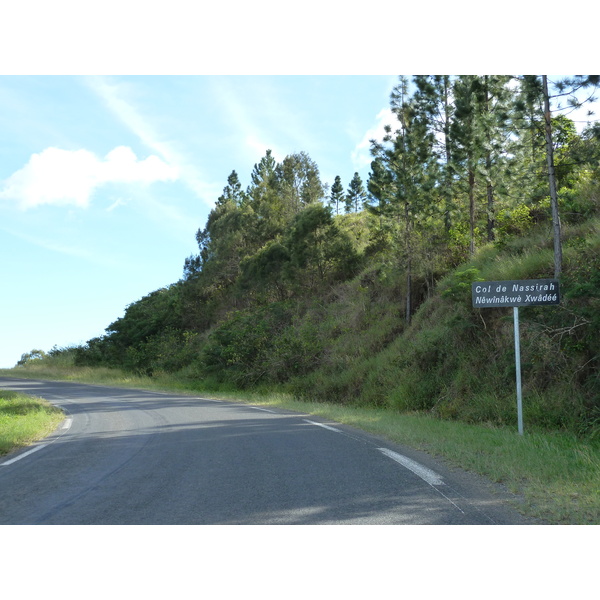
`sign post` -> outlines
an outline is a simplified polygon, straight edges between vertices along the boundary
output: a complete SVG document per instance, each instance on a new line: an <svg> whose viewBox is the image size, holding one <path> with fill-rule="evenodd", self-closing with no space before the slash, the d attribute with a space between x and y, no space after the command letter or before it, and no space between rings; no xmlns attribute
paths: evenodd
<svg viewBox="0 0 600 600"><path fill-rule="evenodd" d="M515 351L516 379L517 397L518 430L519 434L523 436L523 425L522 402L521 370L520 351L519 315L519 310L518 306L513 306Z"/></svg>
<svg viewBox="0 0 600 600"><path fill-rule="evenodd" d="M515 280L478 282L472 283L472 298L473 308L513 307L517 399L518 425L518 434L523 435L522 393L521 376L519 317L518 306L551 305L556 305L560 303L559 281L555 279L542 279L538 280Z"/></svg>

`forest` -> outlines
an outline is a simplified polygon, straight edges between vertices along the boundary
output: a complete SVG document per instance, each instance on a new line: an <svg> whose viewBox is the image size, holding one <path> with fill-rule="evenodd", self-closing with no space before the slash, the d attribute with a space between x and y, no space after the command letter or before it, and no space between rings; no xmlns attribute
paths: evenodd
<svg viewBox="0 0 600 600"><path fill-rule="evenodd" d="M382 140L371 141L372 162L367 182L357 174L347 183L337 176L330 186L321 180L318 166L306 152L291 154L278 163L269 150L255 165L245 186L233 169L205 224L197 230L198 253L184 258L182 279L131 304L103 335L77 347L54 348L49 355L71 355L76 365L112 367L153 376L173 374L211 389L283 389L302 399L427 412L440 418L498 425L514 424L514 354L511 309L474 309L471 304L471 281L558 278L561 286L561 306L523 308L522 318L523 389L528 423L547 430L566 430L594 438L600 431L600 125L591 115L588 124L576 124L568 115L591 99L599 83L598 76L574 76L551 81L545 76L425 75L399 78L389 102L397 121Z"/></svg>

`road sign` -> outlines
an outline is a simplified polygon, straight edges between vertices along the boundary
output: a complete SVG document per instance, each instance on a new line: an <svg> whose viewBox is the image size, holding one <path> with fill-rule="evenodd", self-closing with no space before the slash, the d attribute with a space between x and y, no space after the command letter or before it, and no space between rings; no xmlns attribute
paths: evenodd
<svg viewBox="0 0 600 600"><path fill-rule="evenodd" d="M472 283L472 301L474 307L479 308L509 307L543 305L555 305L560 303L559 284L557 279L539 279L537 280L515 280L478 282Z"/></svg>
<svg viewBox="0 0 600 600"><path fill-rule="evenodd" d="M518 424L519 434L523 434L522 396L520 349L519 320L519 306L556 305L560 303L560 293L558 280L554 279L531 280L484 281L472 283L472 302L474 307L481 308L513 307L517 398Z"/></svg>

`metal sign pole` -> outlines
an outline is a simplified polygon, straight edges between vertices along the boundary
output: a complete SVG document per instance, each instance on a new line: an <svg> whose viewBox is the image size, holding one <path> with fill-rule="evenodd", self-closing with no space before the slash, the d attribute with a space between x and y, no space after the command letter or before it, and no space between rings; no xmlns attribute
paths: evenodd
<svg viewBox="0 0 600 600"><path fill-rule="evenodd" d="M515 355L516 375L517 399L518 423L518 431L520 435L523 435L523 424L522 401L521 376L520 344L519 323L519 311L518 306L513 306L514 320Z"/></svg>
<svg viewBox="0 0 600 600"><path fill-rule="evenodd" d="M555 279L539 279L535 280L478 281L472 283L472 303L474 308L492 308L513 306L514 316L515 358L516 370L517 402L518 416L518 432L522 435L523 431L520 344L518 306L532 306L555 305L560 304L559 280Z"/></svg>

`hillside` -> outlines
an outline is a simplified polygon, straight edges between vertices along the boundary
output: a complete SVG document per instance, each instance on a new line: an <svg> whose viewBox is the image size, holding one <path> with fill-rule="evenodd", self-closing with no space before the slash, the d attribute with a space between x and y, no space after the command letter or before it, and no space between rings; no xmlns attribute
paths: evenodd
<svg viewBox="0 0 600 600"><path fill-rule="evenodd" d="M560 195L549 193L547 137L537 80L522 78L519 89L509 85L510 77L456 77L450 95L443 75L415 78L417 92L409 99L402 81L390 99L399 124L382 143L373 143L372 171L366 187L356 173L346 193L338 177L331 189L321 182L318 167L303 151L276 162L270 151L256 164L245 189L233 170L207 221L197 232L198 254L185 259L183 279L128 306L123 317L108 326L105 335L77 348L52 349L47 360L71 358L77 365L115 367L146 375L169 373L211 389L280 389L302 399L432 414L440 418L503 426L516 424L513 323L511 309L474 309L471 305L471 281L551 278L560 265L561 305L521 308L521 350L525 421L527 426L597 438L600 431L600 306L600 129L597 123L578 134L573 123L560 114L552 119L555 183ZM562 260L557 259L557 239L561 240ZM445 107L446 122L435 108Z"/></svg>
<svg viewBox="0 0 600 600"><path fill-rule="evenodd" d="M535 279L549 277L552 270L552 252L547 225L542 225L500 247L492 245L481 248L472 259L445 274L415 312L409 327L404 320L405 283L396 265L374 261L350 280L333 285L324 295L231 310L205 332L179 331L163 323L174 314L171 294L181 294L182 283L155 292L128 308L126 320L141 319L137 312L151 302L155 310L143 314L148 320L135 321L139 344L125 347L123 360L107 340L92 342L82 348L54 349L45 360L63 360L69 356L78 365L115 366L146 374L171 373L184 380L199 381L204 389L284 389L300 399L379 407L408 412L423 411L441 418L494 425L516 426L514 343L512 313L510 308L474 309L471 305L471 280ZM598 378L599 356L600 219L596 218L565 228L565 267L561 282L561 306L521 308L521 354L525 421L527 429L565 430L589 437L598 437L600 385ZM99 345L103 344L115 353L112 361L98 359ZM158 333L145 337L139 326L154 327ZM125 329L113 327L122 336Z"/></svg>
<svg viewBox="0 0 600 600"><path fill-rule="evenodd" d="M307 339L304 333L320 311L321 327L312 345L320 345L320 364L302 377L292 379L291 384L295 394L308 398L382 406L401 411L425 411L443 418L498 425L516 425L516 400L513 317L511 308L475 309L471 306L471 280L537 279L552 276L551 241L542 242L548 227L540 227L502 247L485 246L471 259L443 277L430 297L421 304L408 328L402 325L402 287L386 286L383 273L366 272L351 283L339 288L335 300L325 308L315 309L296 329L295 339ZM561 281L562 303L555 307L520 308L520 336L525 420L528 425L553 430L563 429L598 435L600 390L598 376L600 310L598 296L600 277L600 221L594 219L565 231L565 268Z"/></svg>

